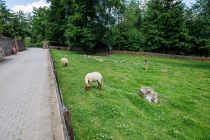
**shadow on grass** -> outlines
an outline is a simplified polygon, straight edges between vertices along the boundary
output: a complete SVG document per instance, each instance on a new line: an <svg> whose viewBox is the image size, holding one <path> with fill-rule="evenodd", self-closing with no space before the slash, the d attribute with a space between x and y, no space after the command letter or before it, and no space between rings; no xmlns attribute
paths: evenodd
<svg viewBox="0 0 210 140"><path fill-rule="evenodd" d="M191 68L198 69L210 69L210 62L206 62L192 61L188 60L184 61L186 60L182 60L178 61L178 59L176 62L172 61L164 62L166 61L160 61L157 63L161 63L165 65L170 65L178 67L180 66L181 67ZM155 60L154 62L156 62Z"/></svg>
<svg viewBox="0 0 210 140"><path fill-rule="evenodd" d="M201 63L196 62L198 63L183 64L184 67L194 68L199 69L210 69L210 63L205 63L207 62L203 63L199 62Z"/></svg>

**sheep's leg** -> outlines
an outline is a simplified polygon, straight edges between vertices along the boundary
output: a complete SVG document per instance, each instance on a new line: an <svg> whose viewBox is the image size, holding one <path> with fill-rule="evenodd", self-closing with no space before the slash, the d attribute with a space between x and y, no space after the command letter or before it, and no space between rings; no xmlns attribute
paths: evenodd
<svg viewBox="0 0 210 140"><path fill-rule="evenodd" d="M102 89L101 88L101 82L97 81L98 83L98 88Z"/></svg>
<svg viewBox="0 0 210 140"><path fill-rule="evenodd" d="M102 78L100 81L100 88L102 88L103 82Z"/></svg>
<svg viewBox="0 0 210 140"><path fill-rule="evenodd" d="M100 88L100 83L101 82L97 81L98 85L98 88Z"/></svg>
<svg viewBox="0 0 210 140"><path fill-rule="evenodd" d="M88 87L85 83L85 90L88 91Z"/></svg>
<svg viewBox="0 0 210 140"><path fill-rule="evenodd" d="M88 90L92 89L91 88L92 81L88 80Z"/></svg>
<svg viewBox="0 0 210 140"><path fill-rule="evenodd" d="M67 66L67 63L65 63L65 66Z"/></svg>
<svg viewBox="0 0 210 140"><path fill-rule="evenodd" d="M90 90L91 88L91 82L92 81L88 80L88 83L85 83L85 87L86 91Z"/></svg>

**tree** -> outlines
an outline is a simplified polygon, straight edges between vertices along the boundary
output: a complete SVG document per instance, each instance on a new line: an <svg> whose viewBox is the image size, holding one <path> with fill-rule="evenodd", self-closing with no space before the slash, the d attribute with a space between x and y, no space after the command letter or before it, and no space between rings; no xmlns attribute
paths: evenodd
<svg viewBox="0 0 210 140"><path fill-rule="evenodd" d="M68 23L67 28L65 34L66 37L68 42L68 45L76 47L83 47L84 51L85 50L88 48L92 48L95 44L96 36L95 37L93 30L95 29L91 29L91 26L93 26L93 21L93 15L91 15L92 10L90 9L86 9L86 7L88 8L92 8L84 4L88 4L84 1L77 1L79 2L75 2L72 8L73 8L73 13L68 18ZM86 14L87 11L89 13L91 17L87 16L87 12ZM92 20L92 21L88 21L91 20Z"/></svg>
<svg viewBox="0 0 210 140"><path fill-rule="evenodd" d="M197 0L197 2L191 8L187 10L187 15L186 26L189 31L189 34L192 36L191 41L191 47L192 45L191 53L199 55L203 55L208 56L210 55L210 1L208 0Z"/></svg>
<svg viewBox="0 0 210 140"><path fill-rule="evenodd" d="M174 53L178 53L182 52L183 53L187 52L190 46L189 41L188 31L186 29L184 23L184 4L180 1L182 0L152 0L148 2L148 6L146 11L144 21L145 19L144 26L144 32L146 40L146 42L145 46L148 46L150 51L151 50L161 52Z"/></svg>
<svg viewBox="0 0 210 140"><path fill-rule="evenodd" d="M47 20L49 9L46 7L42 7L44 8L34 8L32 21L30 22L32 22L32 26L31 35L32 41L33 43L40 42L41 42L47 39L46 34L47 30L48 18Z"/></svg>
<svg viewBox="0 0 210 140"><path fill-rule="evenodd" d="M126 7L123 13L123 20L114 26L112 30L113 40L112 42L114 49L121 50L142 50L143 48L142 44L143 40L142 34L140 31L141 26L142 22L141 11L137 2L138 1L132 0Z"/></svg>
<svg viewBox="0 0 210 140"><path fill-rule="evenodd" d="M56 0L49 0L51 1L51 5L49 10L49 14L47 17L48 21L47 25L46 36L48 40L51 45L60 45L65 46L66 44L66 39L64 35L65 31L67 27L67 21L68 21L67 17L71 14L71 10L72 2L74 0L62 0L64 1Z"/></svg>
<svg viewBox="0 0 210 140"><path fill-rule="evenodd" d="M11 26L11 22L12 14L11 14L9 9L7 9L4 1L0 0L0 34L5 36L12 37L14 34L12 29L11 28L12 24Z"/></svg>
<svg viewBox="0 0 210 140"><path fill-rule="evenodd" d="M143 32L145 40L145 44L144 44L146 52L147 51L157 50L162 47L163 41L163 33L164 35L162 28L163 30L163 25L161 25L160 16L163 11L163 8L161 4L161 1L157 0L152 0L148 2L147 8L143 15L143 23L141 31Z"/></svg>
<svg viewBox="0 0 210 140"><path fill-rule="evenodd" d="M111 28L115 22L115 19L113 14L112 13L117 10L117 9L123 5L123 1L119 0L110 0L106 1L100 0L94 1L96 0L83 1L79 1L79 0L74 2L72 15L69 16L68 25L65 34L70 46L83 47L84 50L96 50L98 46L99 47L107 47L109 44L111 39L110 38Z"/></svg>
<svg viewBox="0 0 210 140"><path fill-rule="evenodd" d="M20 11L16 13L11 13L9 9L7 9L4 1L0 1L0 34L7 37L13 37L20 38L24 39L25 37L30 35L30 29L28 20L25 15L22 11Z"/></svg>
<svg viewBox="0 0 210 140"><path fill-rule="evenodd" d="M13 27L12 27L15 31L15 36L17 37L21 37L19 38L25 39L25 37L27 37L31 36L31 28L30 23L31 25L30 21L22 11L17 11L19 12L13 13L12 23Z"/></svg>

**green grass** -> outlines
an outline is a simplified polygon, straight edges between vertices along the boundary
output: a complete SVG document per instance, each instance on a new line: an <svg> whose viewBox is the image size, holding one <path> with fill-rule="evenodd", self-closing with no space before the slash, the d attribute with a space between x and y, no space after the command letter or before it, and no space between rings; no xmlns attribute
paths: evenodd
<svg viewBox="0 0 210 140"><path fill-rule="evenodd" d="M148 57L149 63L148 71L144 70L144 56L135 56L123 54L116 54L108 56L95 56L90 58L87 56L70 52L57 51L53 50L52 54L55 60L56 68L58 72L59 81L63 95L65 104L69 108L71 112L74 131L77 140L95 140L99 139L108 140L135 140L146 139L150 140L154 139L157 140L184 139L188 140L192 139L197 140L203 139L210 140L210 62L197 62L193 61L154 57ZM84 78L87 72L98 71L102 73L104 80L104 85L101 90L97 89L97 83L92 87L91 91L86 92L84 89ZM149 86L159 93L160 104L151 104L142 99L138 93L140 86ZM67 67L61 66L60 61L61 57L67 57L71 64ZM168 68L168 73L160 72L161 68ZM97 61L98 57L104 62Z"/></svg>

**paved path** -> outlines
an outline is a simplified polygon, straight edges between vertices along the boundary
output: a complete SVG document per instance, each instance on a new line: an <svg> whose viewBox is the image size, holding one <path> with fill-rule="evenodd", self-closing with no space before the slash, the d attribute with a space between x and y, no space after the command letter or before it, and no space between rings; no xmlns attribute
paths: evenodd
<svg viewBox="0 0 210 140"><path fill-rule="evenodd" d="M51 90L49 82L50 78L49 73L49 67L50 65L47 50L43 49L33 49L29 49L25 51L21 52L16 55L6 57L6 61L0 62L0 140L54 140L52 125L51 105L50 100L50 96Z"/></svg>

